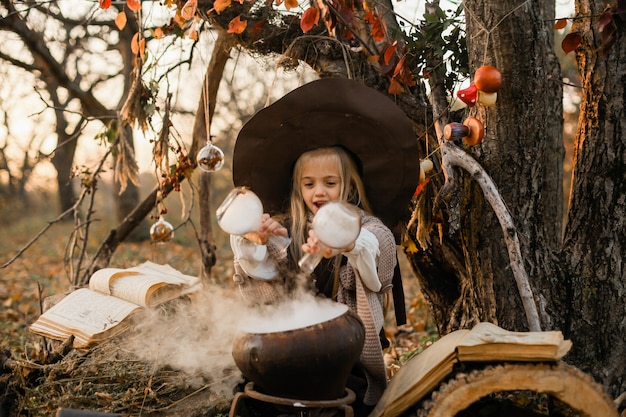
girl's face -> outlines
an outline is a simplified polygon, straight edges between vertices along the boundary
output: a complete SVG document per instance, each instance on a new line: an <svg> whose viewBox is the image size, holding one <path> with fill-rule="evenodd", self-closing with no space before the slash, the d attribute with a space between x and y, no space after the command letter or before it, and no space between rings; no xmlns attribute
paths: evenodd
<svg viewBox="0 0 626 417"><path fill-rule="evenodd" d="M317 156L309 159L303 163L300 184L301 193L306 207L314 214L326 203L332 201L340 200L342 186L341 183L340 168L335 158L321 156Z"/></svg>

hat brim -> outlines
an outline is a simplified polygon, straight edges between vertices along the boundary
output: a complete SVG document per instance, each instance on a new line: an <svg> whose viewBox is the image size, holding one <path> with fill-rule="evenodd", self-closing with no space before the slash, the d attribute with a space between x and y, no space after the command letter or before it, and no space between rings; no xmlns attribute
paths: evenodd
<svg viewBox="0 0 626 417"><path fill-rule="evenodd" d="M273 213L284 212L288 207L293 166L302 153L316 148L339 145L347 149L358 159L368 199L375 214L390 227L408 215L408 206L419 180L419 167L418 144L409 119L399 107L383 94L358 82L342 78L329 78L314 81L299 87L254 115L242 128L235 144L233 158L233 181L236 186L247 186L259 196L266 212Z"/></svg>

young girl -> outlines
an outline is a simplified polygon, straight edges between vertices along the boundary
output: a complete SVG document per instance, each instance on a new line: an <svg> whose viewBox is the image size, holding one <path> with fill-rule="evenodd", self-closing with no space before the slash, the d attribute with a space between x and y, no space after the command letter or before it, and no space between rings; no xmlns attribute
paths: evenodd
<svg viewBox="0 0 626 417"><path fill-rule="evenodd" d="M308 288L320 295L345 304L359 316L364 325L366 336L359 362L347 384L356 393L355 416L365 416L378 401L386 386L386 374L382 349L388 345L383 330L385 296L393 286L397 320L402 324L404 303L397 261L396 248L398 237L391 229L408 214L408 205L419 179L419 161L415 136L410 122L399 108L384 95L357 82L345 79L323 79L302 86L256 114L240 131L233 154L233 179L236 186L247 186L260 197L266 210L274 215L265 214L260 229L245 236L231 236L231 244L235 257L235 280L246 302L261 304L277 302L297 288L298 261L307 253L321 253L324 257L307 281ZM342 249L332 249L324 246L311 229L311 223L318 210L327 203L340 200L350 203L360 209L362 220L361 230L355 242ZM292 241L287 252L282 252L268 239L273 234L290 237Z"/></svg>
<svg viewBox="0 0 626 417"><path fill-rule="evenodd" d="M252 236L233 239L233 249L236 255L236 280L245 298L251 302L271 302L279 300L287 289L295 287L295 282L284 282L294 274L282 274L282 280L279 272L281 267L292 266L306 253L322 253L327 259L320 263L310 278L317 293L347 305L358 314L365 326L366 340L360 360L362 368L356 371L355 377L363 376L366 389L361 393L364 404L371 406L376 404L386 385L386 375L380 336L384 319L384 293L390 289L396 263L396 246L393 234L380 220L372 215L364 191L364 187L353 159L340 147L324 147L303 153L294 166L288 223L289 234L293 240L290 250L289 259L280 260L277 251L268 240L270 234L287 235L287 229L274 218L267 216L260 229ZM324 204L338 200L346 201L360 208L362 212L362 228L356 241L347 247L338 250L325 247L310 228L311 219ZM246 272L241 263L255 262L254 256L247 256L241 245L248 245L254 241L268 246L267 256L257 260L255 268ZM274 273L265 276L265 280L256 283L253 279L256 271L270 271L275 265Z"/></svg>

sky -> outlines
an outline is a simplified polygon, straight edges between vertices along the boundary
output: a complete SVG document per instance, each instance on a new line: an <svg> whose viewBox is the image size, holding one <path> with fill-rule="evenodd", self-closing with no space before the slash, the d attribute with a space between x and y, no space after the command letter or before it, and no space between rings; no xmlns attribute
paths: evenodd
<svg viewBox="0 0 626 417"><path fill-rule="evenodd" d="M188 92L179 94L176 99L187 101L187 108L195 108L199 95L198 87L202 82L202 69L209 60L209 51L200 51L196 52L202 64L200 69L192 71L186 78ZM422 18L425 1L405 0L392 0L397 13L408 21L416 21ZM141 138L141 134L137 131L139 138L137 144L138 159L141 170L148 171L152 170L151 165L151 153L150 134L145 138ZM33 112L26 111L21 123L15 123L13 127L13 134L18 137L28 137L38 133L32 122ZM95 157L102 151L93 140L83 140L80 154L84 161L93 163ZM563 17L572 16L574 12L573 0L556 0L556 17ZM297 72L288 73L284 72L273 73L269 70L270 76L267 83L269 87L277 79L295 82L302 75ZM51 151L56 141L53 134L49 137L39 139L43 142L44 151ZM29 109L41 109L40 98L34 97L28 106ZM456 8L458 1L442 1L442 8ZM40 167L44 176L53 175L53 171ZM190 132L184 126L180 134L189 136ZM163 18L158 14L151 14L156 19ZM35 126L41 126L41 122L36 122ZM89 132L92 136L98 132ZM245 59L239 56L238 60ZM0 135L4 134L0 130Z"/></svg>

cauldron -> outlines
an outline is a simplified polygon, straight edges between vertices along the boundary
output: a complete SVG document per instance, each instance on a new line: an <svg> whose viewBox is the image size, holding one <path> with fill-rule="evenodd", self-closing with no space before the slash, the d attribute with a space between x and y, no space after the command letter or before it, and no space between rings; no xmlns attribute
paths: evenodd
<svg viewBox="0 0 626 417"><path fill-rule="evenodd" d="M246 378L255 384L255 389L268 395L279 397L306 400L332 400L344 397L347 380L351 370L358 360L364 344L365 331L362 323L358 316L342 304L325 300L329 302L319 306L319 312L315 316L319 321L315 322L316 318L308 318L315 323L303 327L282 329L276 324L277 331L270 330L275 319L267 316L266 323L270 326L256 326L264 328L254 330L250 329L237 336L233 343L232 354L236 364Z"/></svg>

